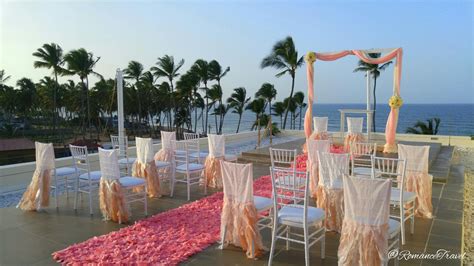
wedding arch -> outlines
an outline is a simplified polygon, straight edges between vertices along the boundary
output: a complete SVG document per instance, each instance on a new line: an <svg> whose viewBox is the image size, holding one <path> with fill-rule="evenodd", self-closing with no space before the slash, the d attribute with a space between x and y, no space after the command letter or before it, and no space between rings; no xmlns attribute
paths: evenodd
<svg viewBox="0 0 474 266"><path fill-rule="evenodd" d="M395 144L395 139L398 120L399 110L403 102L400 96L400 86L402 59L402 48L396 48L394 49L381 49L359 50L346 50L338 52L328 53L324 53L308 52L305 57L307 68L308 102L308 107L305 114L304 123L304 128L306 137L309 138L312 132L312 113L314 101L314 64L316 60L327 61L333 61L348 55L354 55L364 62L371 64L380 64L390 61L395 58L393 89L393 96L390 98L389 103L391 110L387 120L385 131L385 136L386 142L384 146L384 152L389 153L393 153L397 152L397 148ZM379 58L372 58L368 55L371 53L387 53Z"/></svg>

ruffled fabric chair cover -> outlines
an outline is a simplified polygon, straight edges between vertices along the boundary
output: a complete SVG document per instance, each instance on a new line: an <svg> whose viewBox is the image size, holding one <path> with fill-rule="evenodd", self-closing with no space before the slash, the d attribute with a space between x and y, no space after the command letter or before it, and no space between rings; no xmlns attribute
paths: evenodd
<svg viewBox="0 0 474 266"><path fill-rule="evenodd" d="M222 182L220 162L224 160L225 156L225 136L223 135L208 134L209 155L207 157L205 163L204 175L205 175L207 182L207 186L215 188L222 188Z"/></svg>
<svg viewBox="0 0 474 266"><path fill-rule="evenodd" d="M160 132L161 136L161 148L155 155L154 160L159 161L171 162L173 158L174 147L173 146L173 141L176 141L176 134L173 130L173 132L162 131Z"/></svg>
<svg viewBox="0 0 474 266"><path fill-rule="evenodd" d="M398 158L406 160L406 184L405 186L407 191L416 193L416 198L415 215L426 218L432 218L432 175L428 174L429 160L429 152L430 146L418 146L398 144Z"/></svg>
<svg viewBox="0 0 474 266"><path fill-rule="evenodd" d="M253 192L253 171L252 164L240 164L222 161L221 159L220 163L222 174L223 187L224 195L221 219L221 235L221 239L223 239L223 246L230 244L240 247L245 251L248 258L258 257L262 254L264 249L260 233L258 229L258 214L254 203Z"/></svg>
<svg viewBox="0 0 474 266"><path fill-rule="evenodd" d="M338 265L384 265L388 257L388 237L390 206L390 192L391 184L389 179L375 179L355 177L345 177L343 186L344 192L344 204L345 212L338 251Z"/></svg>
<svg viewBox="0 0 474 266"><path fill-rule="evenodd" d="M344 143L344 147L346 151L350 150L351 143L358 142L362 142L366 141L362 133L363 128L363 124L364 118L360 117L347 117L347 121L348 131L345 137Z"/></svg>
<svg viewBox="0 0 474 266"><path fill-rule="evenodd" d="M310 139L321 140L326 140L329 138L327 130L328 126L328 117L314 117L313 119L314 131Z"/></svg>
<svg viewBox="0 0 474 266"><path fill-rule="evenodd" d="M318 185L319 181L319 165L318 152L323 152L330 153L330 140L320 140L308 139L306 142L308 146L308 150L307 171L309 172L310 180L309 184L310 194L312 198L318 198L318 194L321 194L321 190ZM320 191L318 191L318 187L319 189Z"/></svg>
<svg viewBox="0 0 474 266"><path fill-rule="evenodd" d="M120 172L118 163L117 150L106 150L99 148L99 152L100 170L102 175L101 178L99 192L99 202L101 211L105 220L111 220L120 223L127 223L130 217L130 210L124 194L123 189L119 181L120 177Z"/></svg>
<svg viewBox="0 0 474 266"><path fill-rule="evenodd" d="M132 167L132 176L136 177L145 178L147 185L147 191L149 197L160 197L160 186L159 177L157 169L154 158L153 145L151 138L142 138L136 137L137 160L134 163Z"/></svg>
<svg viewBox="0 0 474 266"><path fill-rule="evenodd" d="M32 211L39 210L49 205L50 184L52 171L55 167L55 161L54 149L52 143L45 143L35 142L35 151L36 167L30 184L26 190L17 206L17 208L28 211Z"/></svg>
<svg viewBox="0 0 474 266"><path fill-rule="evenodd" d="M344 196L342 184L343 180L343 177L349 174L349 154L339 154L318 152L319 162L319 186L317 196L317 207L325 210L326 217L325 221L327 230L339 232L341 231L344 214Z"/></svg>

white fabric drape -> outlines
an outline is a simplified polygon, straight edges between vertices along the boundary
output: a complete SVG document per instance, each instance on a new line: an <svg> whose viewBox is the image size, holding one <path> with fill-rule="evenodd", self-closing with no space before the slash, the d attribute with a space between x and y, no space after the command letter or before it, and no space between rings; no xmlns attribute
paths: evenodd
<svg viewBox="0 0 474 266"><path fill-rule="evenodd" d="M141 138L137 137L136 139L137 159L134 163L132 169L132 176L146 179L148 196L151 197L161 197L160 188L159 177L157 168L154 160L153 143L151 138ZM144 188L141 188L137 189L138 191Z"/></svg>
<svg viewBox="0 0 474 266"><path fill-rule="evenodd" d="M225 136L223 135L208 134L208 138L209 154L206 159L205 164L204 174L206 178L208 186L215 188L222 188L222 184L221 169L219 162L224 160L225 156Z"/></svg>
<svg viewBox="0 0 474 266"><path fill-rule="evenodd" d="M347 117L348 134L349 133L362 133L363 127L363 123L364 119L361 117Z"/></svg>
<svg viewBox="0 0 474 266"><path fill-rule="evenodd" d="M347 176L344 180L344 206L345 212L338 252L338 265L382 265L388 256L388 225L390 210L390 194L391 184L389 179L376 179Z"/></svg>
<svg viewBox="0 0 474 266"><path fill-rule="evenodd" d="M307 170L310 174L310 183L309 181L311 197L318 199L318 194L319 194L318 190L319 176L319 165L318 152L323 152L330 153L330 140L322 140L306 139L308 156L307 165Z"/></svg>
<svg viewBox="0 0 474 266"><path fill-rule="evenodd" d="M254 203L253 192L253 171L252 164L241 164L226 162L221 159L220 164L222 173L222 177L224 196L224 200L221 218L221 234L225 234L222 239L224 239L224 245L231 244L241 247L246 251L247 257L253 258L262 254L263 250L263 246L260 233L257 226L258 216L257 210Z"/></svg>
<svg viewBox="0 0 474 266"><path fill-rule="evenodd" d="M433 177L428 173L429 161L429 152L430 146L415 146L398 144L398 155L400 159L404 159L406 162L406 171L405 175L406 184L405 186L407 191L414 192L416 193L416 198L415 215L427 218L432 218L432 181Z"/></svg>
<svg viewBox="0 0 474 266"><path fill-rule="evenodd" d="M313 118L314 128L314 132L318 133L327 132L328 124L328 117L315 117Z"/></svg>
<svg viewBox="0 0 474 266"><path fill-rule="evenodd" d="M45 143L35 142L35 153L36 167L33 175L32 180L17 206L19 208L23 210L33 211L49 206L49 197L51 177L52 172L55 167L55 160L54 149L52 143Z"/></svg>

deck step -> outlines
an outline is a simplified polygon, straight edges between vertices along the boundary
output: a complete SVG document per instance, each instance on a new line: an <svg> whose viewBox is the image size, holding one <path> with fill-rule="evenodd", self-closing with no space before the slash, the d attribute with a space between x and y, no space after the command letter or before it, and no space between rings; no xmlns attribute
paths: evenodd
<svg viewBox="0 0 474 266"><path fill-rule="evenodd" d="M435 182L439 182L446 183L448 179L450 173L451 163L453 157L454 151L454 146L441 146L440 150L430 168L429 174L433 175L433 181Z"/></svg>

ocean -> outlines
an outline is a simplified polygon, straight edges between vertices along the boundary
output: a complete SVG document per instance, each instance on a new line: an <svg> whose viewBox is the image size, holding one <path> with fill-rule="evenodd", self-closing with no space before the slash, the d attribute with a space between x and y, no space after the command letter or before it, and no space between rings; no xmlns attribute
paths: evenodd
<svg viewBox="0 0 474 266"><path fill-rule="evenodd" d="M446 135L469 136L474 135L474 104L404 104L400 109L397 133L405 133L406 129L414 125L418 120L425 121L430 118L438 117L442 120L439 129L439 135ZM313 116L329 116L328 131L339 131L340 117L339 109L366 109L366 104L315 104L313 107ZM390 110L388 104L381 104L377 106L375 121L377 132L384 132L387 118ZM223 129L223 133L235 133L238 122L238 115L234 114L229 111L225 118ZM249 131L255 120L255 114L249 111L245 111L242 117L242 121L240 127L240 131ZM215 132L214 116L209 115L209 120L208 122L211 126L211 133ZM280 123L280 117L273 117L273 122ZM296 118L296 129L299 129L299 117ZM198 127L198 131L202 131L201 123L199 122ZM348 116L364 116L366 115L349 114ZM287 122L287 130L289 125L290 115ZM366 124L366 119L364 119L364 131Z"/></svg>

